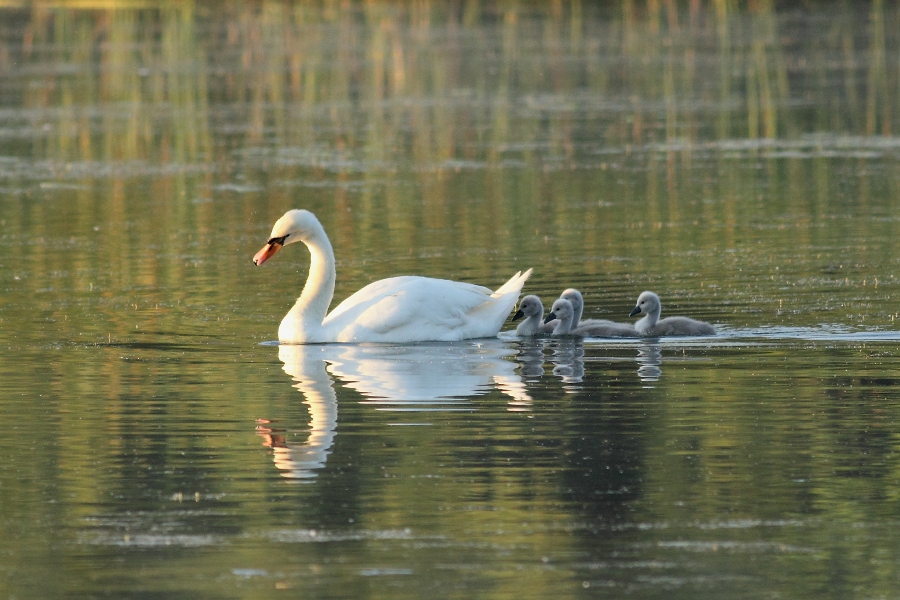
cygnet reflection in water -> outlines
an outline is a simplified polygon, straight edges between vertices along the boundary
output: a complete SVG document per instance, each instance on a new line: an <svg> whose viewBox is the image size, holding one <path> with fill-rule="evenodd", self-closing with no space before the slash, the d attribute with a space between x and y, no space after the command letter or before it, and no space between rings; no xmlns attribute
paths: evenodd
<svg viewBox="0 0 900 600"><path fill-rule="evenodd" d="M636 360L639 366L637 373L642 382L649 383L658 381L662 374L661 366L662 362L662 353L661 346L657 344L650 344L639 348Z"/></svg>
<svg viewBox="0 0 900 600"><path fill-rule="evenodd" d="M520 365L520 371L522 376L529 379L540 378L544 373L544 349L546 338L527 338L519 341L519 352L516 358Z"/></svg>
<svg viewBox="0 0 900 600"><path fill-rule="evenodd" d="M570 384L565 386L567 392L572 393L580 389L580 386L574 386L570 385L582 383L585 375L584 366L584 348L583 339L576 337L562 337L554 340L552 346L552 356L549 361L554 365L552 373L561 379L564 384Z"/></svg>

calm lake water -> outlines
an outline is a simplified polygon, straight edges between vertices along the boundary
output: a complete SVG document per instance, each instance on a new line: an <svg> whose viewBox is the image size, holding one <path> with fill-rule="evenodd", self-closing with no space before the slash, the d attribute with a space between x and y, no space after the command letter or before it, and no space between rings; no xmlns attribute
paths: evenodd
<svg viewBox="0 0 900 600"><path fill-rule="evenodd" d="M605 8L586 3L174 3L39 4L0 8L0 540L0 598L883 598L900 598L900 103L900 10L886 2L817 4L814 11L726 2L623 2ZM716 323L717 337L636 341L498 338L449 344L278 346L277 325L303 287L309 253L292 245L260 269L250 263L278 216L291 207L315 211L329 234L338 258L337 300L378 278L419 273L497 287L519 269L536 270L524 290L550 302L567 286L585 293L585 316L624 321L643 289L660 293L666 314L684 314Z"/></svg>

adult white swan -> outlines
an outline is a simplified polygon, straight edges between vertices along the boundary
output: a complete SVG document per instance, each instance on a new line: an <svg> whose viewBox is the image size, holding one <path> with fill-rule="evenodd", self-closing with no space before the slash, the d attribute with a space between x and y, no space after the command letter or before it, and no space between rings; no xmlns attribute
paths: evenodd
<svg viewBox="0 0 900 600"><path fill-rule="evenodd" d="M310 211L294 209L284 214L275 224L268 242L253 258L255 265L261 265L287 244L303 242L310 251L311 259L307 281L299 298L279 325L279 341L292 343L363 342L402 343L420 341L447 341L496 336L518 298L522 287L532 271L519 272L496 291L472 284L432 278L411 276L392 277L371 283L344 300L328 315L328 309L333 297L336 275L333 249L321 223Z"/></svg>

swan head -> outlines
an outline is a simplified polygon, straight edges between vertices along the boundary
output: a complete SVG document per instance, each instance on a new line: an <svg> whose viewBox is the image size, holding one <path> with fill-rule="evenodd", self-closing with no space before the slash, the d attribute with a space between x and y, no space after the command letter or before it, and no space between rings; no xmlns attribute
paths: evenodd
<svg viewBox="0 0 900 600"><path fill-rule="evenodd" d="M634 316L641 313L649 315L655 312L658 315L661 311L661 305L659 297L654 292L646 291L641 293L633 310L631 311L629 316Z"/></svg>
<svg viewBox="0 0 900 600"><path fill-rule="evenodd" d="M515 321L523 317L530 317L535 315L542 316L543 314L543 306L538 296L534 295L526 295L520 302L518 311L513 316L511 320Z"/></svg>
<svg viewBox="0 0 900 600"><path fill-rule="evenodd" d="M572 304L569 300L562 298L555 300L550 311L544 319L544 323L548 323L556 318L562 322L572 318L574 311Z"/></svg>
<svg viewBox="0 0 900 600"><path fill-rule="evenodd" d="M300 209L294 209L287 212L275 222L267 244L254 256L253 261L259 267L287 244L304 241L324 231L320 223L313 213Z"/></svg>

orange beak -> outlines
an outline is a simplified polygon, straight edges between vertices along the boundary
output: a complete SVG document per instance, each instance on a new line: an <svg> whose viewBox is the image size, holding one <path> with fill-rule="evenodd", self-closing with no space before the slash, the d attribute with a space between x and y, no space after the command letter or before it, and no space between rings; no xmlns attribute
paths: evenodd
<svg viewBox="0 0 900 600"><path fill-rule="evenodd" d="M260 266L281 249L282 244L274 243L267 243L260 251L256 253L253 259L254 265Z"/></svg>

